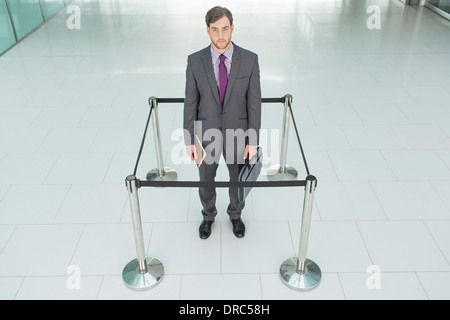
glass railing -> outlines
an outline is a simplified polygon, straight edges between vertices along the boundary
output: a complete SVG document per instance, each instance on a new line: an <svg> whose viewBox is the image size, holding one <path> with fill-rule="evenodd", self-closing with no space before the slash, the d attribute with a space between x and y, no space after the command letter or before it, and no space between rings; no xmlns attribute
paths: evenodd
<svg viewBox="0 0 450 320"><path fill-rule="evenodd" d="M50 18L56 14L59 10L65 6L64 0L41 0L43 13L46 20Z"/></svg>
<svg viewBox="0 0 450 320"><path fill-rule="evenodd" d="M443 16L450 20L450 0L426 0L426 1L425 5L429 8Z"/></svg>
<svg viewBox="0 0 450 320"><path fill-rule="evenodd" d="M5 51L17 42L14 34L14 29L13 29L8 8L5 1L0 1L0 54Z"/></svg>
<svg viewBox="0 0 450 320"><path fill-rule="evenodd" d="M73 0L0 0L0 55L10 48L56 14L63 8L73 2Z"/></svg>

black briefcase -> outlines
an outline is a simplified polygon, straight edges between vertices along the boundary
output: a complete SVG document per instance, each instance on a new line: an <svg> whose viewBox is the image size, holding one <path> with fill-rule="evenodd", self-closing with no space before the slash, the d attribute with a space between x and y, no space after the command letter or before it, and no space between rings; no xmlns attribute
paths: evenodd
<svg viewBox="0 0 450 320"><path fill-rule="evenodd" d="M260 174L262 166L262 149L258 145L256 155L250 160L246 159L246 163L241 170L239 176L239 181L256 181ZM238 187L238 197L240 202L244 202L252 187Z"/></svg>

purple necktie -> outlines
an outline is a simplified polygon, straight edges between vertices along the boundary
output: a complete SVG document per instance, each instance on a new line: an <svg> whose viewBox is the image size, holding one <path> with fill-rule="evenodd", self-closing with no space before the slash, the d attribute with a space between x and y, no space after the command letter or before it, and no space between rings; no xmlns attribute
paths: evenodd
<svg viewBox="0 0 450 320"><path fill-rule="evenodd" d="M227 69L224 63L224 62L226 58L223 54L221 56L220 54L219 74L219 93L220 97L221 111L223 111L223 107L226 89L228 80Z"/></svg>

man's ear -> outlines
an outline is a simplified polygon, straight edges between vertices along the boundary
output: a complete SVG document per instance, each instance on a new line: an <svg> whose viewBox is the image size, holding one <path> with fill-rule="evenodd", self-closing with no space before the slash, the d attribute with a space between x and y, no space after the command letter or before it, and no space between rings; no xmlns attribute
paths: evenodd
<svg viewBox="0 0 450 320"><path fill-rule="evenodd" d="M210 28L208 27L206 29L209 36L210 32Z"/></svg>

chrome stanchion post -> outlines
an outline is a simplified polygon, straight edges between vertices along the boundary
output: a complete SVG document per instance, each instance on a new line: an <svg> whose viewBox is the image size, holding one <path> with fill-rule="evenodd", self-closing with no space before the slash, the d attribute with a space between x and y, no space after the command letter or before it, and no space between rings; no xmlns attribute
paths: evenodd
<svg viewBox="0 0 450 320"><path fill-rule="evenodd" d="M134 235L137 253L137 258L128 263L123 270L122 277L125 285L134 290L144 290L152 288L161 282L164 274L164 266L158 259L145 256L145 250L142 227L139 203L137 181L135 175L131 175L126 177L126 183L129 195Z"/></svg>
<svg viewBox="0 0 450 320"><path fill-rule="evenodd" d="M164 163L163 159L161 141L159 121L158 114L158 107L157 98L153 96L149 98L149 102L153 108L152 112L153 118L153 128L158 168L153 169L147 173L146 179L149 181L177 181L177 174L176 170L168 167L164 167Z"/></svg>
<svg viewBox="0 0 450 320"><path fill-rule="evenodd" d="M290 111L292 100L292 95L288 94L285 96L284 107L283 120L282 137L280 155L280 164L276 164L272 166L267 169L267 178L272 181L291 180L295 180L298 174L296 169L290 166L286 165L287 151L288 137L289 133Z"/></svg>
<svg viewBox="0 0 450 320"><path fill-rule="evenodd" d="M321 271L318 265L314 262L306 258L311 219L314 192L317 184L317 178L311 175L306 178L305 194L303 208L298 257L293 257L286 260L280 265L280 276L283 283L292 289L300 291L307 291L313 289L319 285L321 278Z"/></svg>

